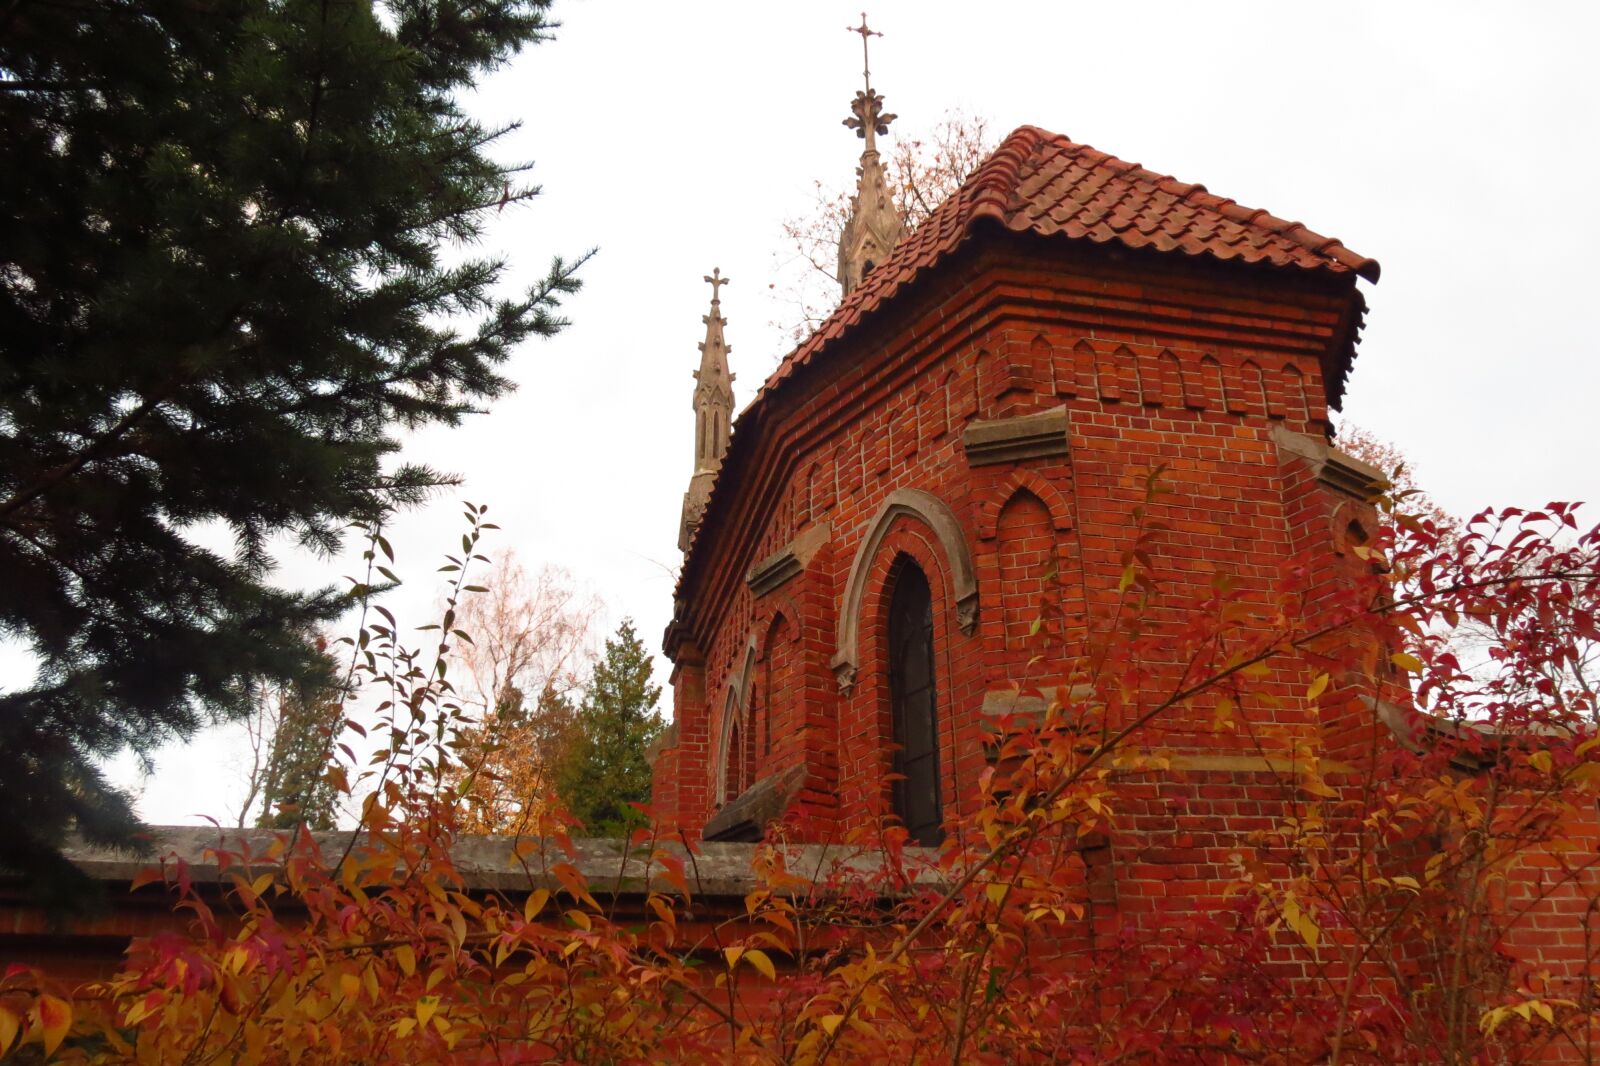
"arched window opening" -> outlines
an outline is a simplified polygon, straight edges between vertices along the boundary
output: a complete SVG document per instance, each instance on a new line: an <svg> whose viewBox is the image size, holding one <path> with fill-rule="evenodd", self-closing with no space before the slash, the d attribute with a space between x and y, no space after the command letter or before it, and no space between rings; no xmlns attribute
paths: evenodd
<svg viewBox="0 0 1600 1066"><path fill-rule="evenodd" d="M750 664L748 662L743 676L729 688L725 704L722 729L722 743L714 773L714 792L721 806L741 796L751 786L754 767L754 694L749 683Z"/></svg>
<svg viewBox="0 0 1600 1066"><path fill-rule="evenodd" d="M796 725L791 719L795 703L791 676L794 652L791 626L783 613L775 615L767 630L764 659L759 675L757 706L762 717L752 726L759 731L759 738L753 736L756 766L763 766L773 752L775 740L780 731L792 731Z"/></svg>
<svg viewBox="0 0 1600 1066"><path fill-rule="evenodd" d="M906 561L896 578L889 616L888 634L891 713L895 746L893 798L894 814L902 821L913 843L936 847L943 839L932 604L930 587L921 569Z"/></svg>
<svg viewBox="0 0 1600 1066"><path fill-rule="evenodd" d="M724 784L722 802L727 803L737 798L743 791L743 755L744 743L739 723L735 722L730 732L727 756L728 760Z"/></svg>

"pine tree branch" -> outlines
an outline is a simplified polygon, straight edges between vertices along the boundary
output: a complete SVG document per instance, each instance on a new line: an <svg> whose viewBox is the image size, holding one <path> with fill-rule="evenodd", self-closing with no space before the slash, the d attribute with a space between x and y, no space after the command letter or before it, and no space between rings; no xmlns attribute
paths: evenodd
<svg viewBox="0 0 1600 1066"><path fill-rule="evenodd" d="M125 415L105 432L71 459L49 470L0 504L0 521L15 528L12 516L18 511L77 473L92 462L109 454L113 445L160 407L178 388L174 383L158 390L137 407Z"/></svg>

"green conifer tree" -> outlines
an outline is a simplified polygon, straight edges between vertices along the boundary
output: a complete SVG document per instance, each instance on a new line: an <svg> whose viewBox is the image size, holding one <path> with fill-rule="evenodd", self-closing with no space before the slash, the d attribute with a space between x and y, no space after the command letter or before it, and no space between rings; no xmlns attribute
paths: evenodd
<svg viewBox="0 0 1600 1066"><path fill-rule="evenodd" d="M130 746L141 752L247 710L259 683L295 685L320 669L300 634L341 612L339 595L290 593L271 586L269 542L283 532L331 552L351 522L372 523L452 480L428 467L392 463L398 429L454 422L510 388L498 368L523 339L558 331L557 298L575 289L574 265L558 260L537 287L509 298L496 295L502 262L441 257L442 246L475 241L487 217L538 192L487 151L503 132L471 121L454 95L546 33L548 0L104 0L68 4L18 0L0 6L0 474L0 634L32 651L37 676L0 678L0 866L59 883L73 878L57 849L70 829L99 844L130 844L138 827L126 797L103 780L95 759ZM230 530L232 550L201 547L191 530Z"/></svg>
<svg viewBox="0 0 1600 1066"><path fill-rule="evenodd" d="M652 661L635 632L631 620L623 620L615 637L607 640L603 657L598 661L575 720L572 739L555 773L557 793L569 811L584 823L586 836L622 836L647 820L628 804L648 801L651 777L645 751L664 726L655 708L662 690L651 682Z"/></svg>

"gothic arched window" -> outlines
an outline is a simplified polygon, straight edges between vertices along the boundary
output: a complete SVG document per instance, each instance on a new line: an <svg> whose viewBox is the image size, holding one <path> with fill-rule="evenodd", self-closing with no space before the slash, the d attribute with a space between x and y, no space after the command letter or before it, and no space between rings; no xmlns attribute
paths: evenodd
<svg viewBox="0 0 1600 1066"><path fill-rule="evenodd" d="M928 580L917 566L907 561L899 569L890 608L888 630L891 713L895 746L894 771L899 776L893 786L894 813L901 819L913 843L934 847L943 840L932 601Z"/></svg>

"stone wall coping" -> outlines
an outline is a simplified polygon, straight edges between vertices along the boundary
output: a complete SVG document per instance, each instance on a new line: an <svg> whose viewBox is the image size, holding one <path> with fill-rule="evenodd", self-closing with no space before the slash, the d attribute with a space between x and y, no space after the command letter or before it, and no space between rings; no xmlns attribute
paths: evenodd
<svg viewBox="0 0 1600 1066"><path fill-rule="evenodd" d="M576 867L596 895L642 895L648 886L669 891L660 863L651 863L651 845L628 848L621 839L573 838L571 856L552 840L543 857L536 848L519 859L515 851L519 839L511 836L460 835L451 851L468 891L517 892L560 887L560 880L549 870L564 861ZM197 884L221 884L228 878L211 852L223 848L263 856L278 837L287 841L292 831L191 826L151 826L149 851L143 855L69 839L63 854L94 881L107 885L130 882L140 873L175 857L188 864L188 876ZM758 885L751 868L762 844L735 842L700 842L692 857L680 841L658 841L655 847L683 862L690 889L696 896L741 898ZM815 885L841 869L869 875L882 868L878 857L843 845L782 845L789 870ZM351 830L310 832L325 856L334 861L351 844ZM923 863L932 876L937 853L934 849L906 848L908 868Z"/></svg>

